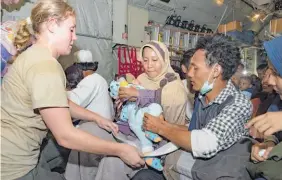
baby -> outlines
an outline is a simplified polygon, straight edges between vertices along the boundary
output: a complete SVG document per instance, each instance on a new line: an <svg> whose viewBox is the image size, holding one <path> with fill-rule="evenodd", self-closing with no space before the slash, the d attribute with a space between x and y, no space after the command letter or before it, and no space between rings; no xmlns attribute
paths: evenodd
<svg viewBox="0 0 282 180"><path fill-rule="evenodd" d="M242 93L249 99L251 99L252 95L252 80L250 76L242 76L240 79L239 83L239 87Z"/></svg>
<svg viewBox="0 0 282 180"><path fill-rule="evenodd" d="M159 104L155 103L149 103L148 106L141 107L140 108L136 102L127 101L121 105L121 111L119 116L119 120L123 122L128 122L130 128L138 138L140 141L141 146L141 150L144 155L153 151L154 147L152 142L157 143L163 140L162 138L156 134L142 129L144 113L148 113L154 116L159 116L162 112L162 108ZM115 80L110 83L110 94L112 98L117 99L118 97L118 92L120 87L128 87L133 86L138 89L144 89L136 79L132 79L131 83L130 85L123 76ZM150 166L154 168L159 171L163 171L163 167L161 163L161 159L151 157L149 158L145 158L146 163Z"/></svg>

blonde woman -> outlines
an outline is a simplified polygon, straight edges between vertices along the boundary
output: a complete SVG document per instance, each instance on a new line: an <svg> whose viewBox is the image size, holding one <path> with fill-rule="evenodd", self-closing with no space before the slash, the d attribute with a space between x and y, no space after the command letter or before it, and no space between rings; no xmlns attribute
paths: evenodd
<svg viewBox="0 0 282 180"><path fill-rule="evenodd" d="M71 121L71 116L78 119L82 119L95 122L102 128L115 133L118 131L117 125L93 112L84 109L68 100L65 89L66 79L62 68L57 60L60 55L66 55L70 53L74 42L77 38L75 33L76 23L74 10L68 4L61 0L39 0L35 5L32 10L30 19L32 24L32 29L36 39L35 43L19 55L4 78L2 86L1 129L1 179L29 179L49 179L56 180L65 178L57 173L51 172L47 157L40 155L40 146L44 137L45 137L48 129L50 129L58 143L58 144L67 148L92 153L118 156L128 164L134 167L139 167L144 164L139 155L136 149L131 146L103 140L74 127ZM19 37L28 33L26 28L18 28L25 30L18 32ZM30 38L26 38L22 43L24 50L26 45ZM27 22L21 26L28 26Z"/></svg>

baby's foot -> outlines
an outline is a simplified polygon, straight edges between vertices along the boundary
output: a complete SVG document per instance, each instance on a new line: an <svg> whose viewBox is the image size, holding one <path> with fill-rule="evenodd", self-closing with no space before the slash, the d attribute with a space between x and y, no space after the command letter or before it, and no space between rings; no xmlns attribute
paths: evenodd
<svg viewBox="0 0 282 180"><path fill-rule="evenodd" d="M159 171L162 171L163 169L163 167L161 163L161 160L157 158L145 158L145 161L147 165Z"/></svg>

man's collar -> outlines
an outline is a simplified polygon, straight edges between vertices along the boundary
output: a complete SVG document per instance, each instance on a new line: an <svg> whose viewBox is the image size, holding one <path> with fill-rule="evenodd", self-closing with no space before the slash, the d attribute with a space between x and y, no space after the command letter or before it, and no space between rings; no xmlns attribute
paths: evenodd
<svg viewBox="0 0 282 180"><path fill-rule="evenodd" d="M204 106L205 107L210 105L214 103L220 104L224 102L230 94L234 94L232 92L236 91L236 89L232 82L230 81L232 80L228 80L226 87L223 89L222 90L220 93L213 101L209 102L209 104L206 104L205 97L206 96L201 96L200 94L199 99L201 101Z"/></svg>

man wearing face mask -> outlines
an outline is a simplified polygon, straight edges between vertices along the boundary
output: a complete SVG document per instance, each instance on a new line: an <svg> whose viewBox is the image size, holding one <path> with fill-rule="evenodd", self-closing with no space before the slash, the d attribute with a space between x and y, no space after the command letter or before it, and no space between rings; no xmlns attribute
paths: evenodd
<svg viewBox="0 0 282 180"><path fill-rule="evenodd" d="M211 37L204 37L199 40L196 46L196 51L191 60L187 75L189 76L194 91L199 91L200 94L195 103L195 107L189 127L173 125L169 123L161 117L155 117L145 113L144 120L144 129L157 133L184 149L175 152L167 156L165 163L164 174L166 179L199 179L204 180L225 178L223 179L241 179L248 180L250 178L244 166L249 159L249 151L248 147L250 142L241 140L243 135L248 134L243 125L251 118L252 110L252 106L250 101L236 89L231 81L231 77L236 71L241 59L239 49L228 37L220 35L215 35ZM136 175L134 180L149 179L154 176L150 170L142 170Z"/></svg>

